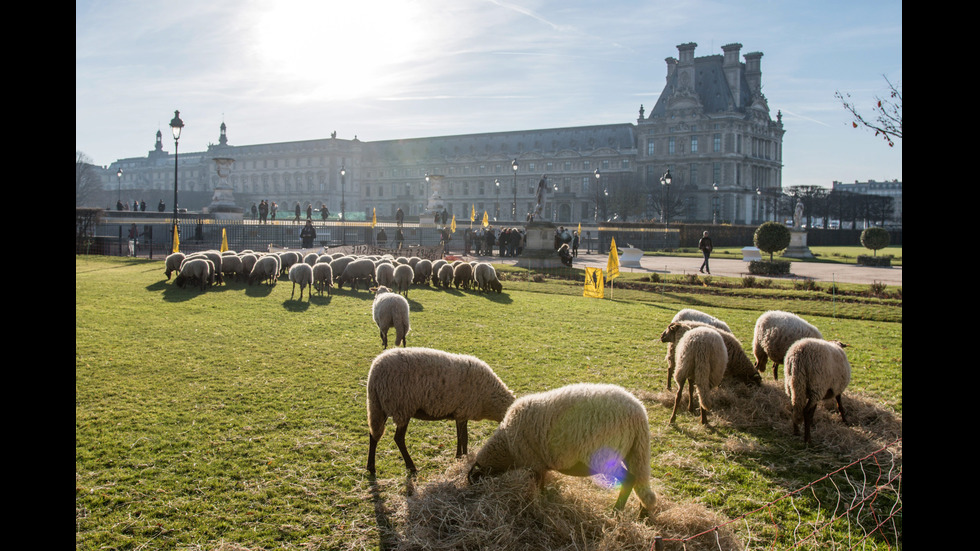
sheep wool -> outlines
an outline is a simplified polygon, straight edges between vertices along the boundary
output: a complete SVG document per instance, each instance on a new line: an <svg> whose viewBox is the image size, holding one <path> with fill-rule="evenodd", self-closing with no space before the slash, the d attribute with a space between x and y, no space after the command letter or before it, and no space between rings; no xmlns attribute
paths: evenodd
<svg viewBox="0 0 980 551"><path fill-rule="evenodd" d="M378 285L390 288L394 286L394 265L386 262L383 262L376 265L375 270L375 279Z"/></svg>
<svg viewBox="0 0 980 551"><path fill-rule="evenodd" d="M185 258L185 254L177 252L179 253L173 253L167 256L165 262L165 274L168 281L170 280L172 273L176 272L179 273L180 267Z"/></svg>
<svg viewBox="0 0 980 551"><path fill-rule="evenodd" d="M364 281L366 289L370 289L372 285L376 284L374 273L375 273L375 266L373 261L367 258L357 258L346 265L338 281L338 288L342 288L345 283L350 283L351 289L356 290L358 281Z"/></svg>
<svg viewBox="0 0 980 551"><path fill-rule="evenodd" d="M464 290L468 290L473 281L473 268L469 263L461 262L455 265L453 271L453 282L457 290L462 286Z"/></svg>
<svg viewBox="0 0 980 551"><path fill-rule="evenodd" d="M248 282L250 286L256 283L268 282L270 286L275 284L278 278L280 267L278 255L266 255L257 259L250 272Z"/></svg>
<svg viewBox="0 0 980 551"><path fill-rule="evenodd" d="M493 291L498 293L502 293L502 286L496 274L495 268L491 264L484 262L477 262L474 268L474 278L477 288L484 292L488 292Z"/></svg>
<svg viewBox="0 0 980 551"><path fill-rule="evenodd" d="M388 331L394 326L396 335L395 346L401 345L406 347L406 336L410 329L410 310L408 300L401 295L393 292L385 286L380 286L374 289L376 295L372 307L372 316L379 329L383 347L387 350L388 342Z"/></svg>
<svg viewBox="0 0 980 551"><path fill-rule="evenodd" d="M816 327L795 314L783 311L767 311L758 318L754 328L753 341L753 352L756 359L756 367L758 371L765 371L768 360L772 360L774 380L778 380L778 365L783 364L786 352L793 343L803 338L814 338L823 339L822 333Z"/></svg>
<svg viewBox="0 0 980 551"><path fill-rule="evenodd" d="M623 483L615 508L622 509L633 490L648 511L655 506L657 498L650 486L650 429L646 409L636 397L619 386L607 384L575 384L523 397L513 403L501 424L479 451L468 478L474 483L484 476L495 475L511 469L525 468L532 470L542 485L545 472L549 470L572 476L605 475Z"/></svg>
<svg viewBox="0 0 980 551"><path fill-rule="evenodd" d="M700 408L701 424L707 424L707 413L710 409L710 390L718 386L724 376L728 355L724 340L717 329L710 327L696 327L686 331L676 342L677 369L674 376L678 386L673 409L669 422L673 424L681 401L685 382L689 383L689 410L694 411L694 391L696 387Z"/></svg>
<svg viewBox="0 0 980 551"><path fill-rule="evenodd" d="M202 291L206 290L207 286L213 284L215 280L214 278L215 270L213 263L207 258L200 257L185 260L181 267L180 272L175 279L175 284L182 288L191 283L199 283Z"/></svg>
<svg viewBox="0 0 980 551"><path fill-rule="evenodd" d="M410 420L454 420L456 424L457 443L456 458L466 455L468 442L467 421L487 419L500 422L515 398L513 394L486 363L473 356L458 354L427 348L392 348L381 353L373 361L368 374L367 389L367 415L370 439L367 468L372 475L375 471L375 456L377 444L384 432L387 418L391 417L396 427L394 438L409 471L415 473L416 469L405 444L405 435Z"/></svg>
<svg viewBox="0 0 980 551"><path fill-rule="evenodd" d="M305 262L299 262L293 264L290 268L288 274L289 279L293 284L290 298L292 301L296 285L299 285L301 291L299 299L301 302L304 288L310 287L307 294L308 302L312 296L313 273L313 267Z"/></svg>
<svg viewBox="0 0 980 551"><path fill-rule="evenodd" d="M668 342L668 382L673 378L676 362L676 342L685 332L696 327L708 327L717 330L724 340L728 357L724 375L724 379L731 379L747 384L758 386L762 384L762 378L752 362L745 353L741 343L732 333L721 330L717 327L706 323L691 321L676 321L670 323L661 335L661 342Z"/></svg>
<svg viewBox="0 0 980 551"><path fill-rule="evenodd" d="M393 278L394 290L398 293L406 296L414 278L414 269L409 264L399 264L394 268Z"/></svg>
<svg viewBox="0 0 980 551"><path fill-rule="evenodd" d="M804 338L792 344L786 354L784 369L784 387L791 400L793 435L799 435L799 423L804 423L804 443L810 443L815 410L822 400L834 399L842 421L846 424L847 420L841 399L842 393L849 383L851 375L851 368L844 349L846 345L839 341L827 341L816 338Z"/></svg>

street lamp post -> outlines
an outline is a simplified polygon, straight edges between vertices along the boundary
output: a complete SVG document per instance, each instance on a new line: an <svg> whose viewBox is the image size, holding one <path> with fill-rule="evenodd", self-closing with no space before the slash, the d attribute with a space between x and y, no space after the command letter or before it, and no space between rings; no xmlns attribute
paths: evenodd
<svg viewBox="0 0 980 551"><path fill-rule="evenodd" d="M499 203L500 199L500 184L499 179L495 179L496 202L495 209L495 220L499 219L500 215L500 207Z"/></svg>
<svg viewBox="0 0 980 551"><path fill-rule="evenodd" d="M512 166L511 166L514 176L514 183L513 187L514 197L512 209L512 215L516 224L517 218L516 212L517 192L517 181L518 163L515 157L512 161Z"/></svg>
<svg viewBox="0 0 980 551"><path fill-rule="evenodd" d="M595 183L595 195L594 218L594 223L597 223L598 219L599 206L600 196L600 186L599 184L601 175L600 171L597 167L594 171Z"/></svg>
<svg viewBox="0 0 980 551"><path fill-rule="evenodd" d="M183 121L179 118L179 110L175 110L175 115L170 124L175 143L175 167L174 190L174 209L173 232L175 238L178 234L178 143L181 132L184 125Z"/></svg>
<svg viewBox="0 0 980 551"><path fill-rule="evenodd" d="M719 204L718 187L717 183L713 183L712 187L713 189L712 205L713 215L713 224L717 225L718 223Z"/></svg>
<svg viewBox="0 0 980 551"><path fill-rule="evenodd" d="M345 188L345 178L346 172L345 165L342 164L340 171L342 192L341 209L341 219L342 223L341 227L342 237L342 245L346 245L346 221Z"/></svg>
<svg viewBox="0 0 980 551"><path fill-rule="evenodd" d="M121 200L121 177L123 172L120 167L116 172L117 178L117 204L122 201Z"/></svg>
<svg viewBox="0 0 980 551"><path fill-rule="evenodd" d="M668 169L662 177L661 176L660 183L662 184L662 188L666 193L666 199L663 203L663 213L665 225L664 237L664 249L667 250L667 244L668 234L667 230L669 223L669 203L670 199L669 194L670 185L672 181L672 177Z"/></svg>

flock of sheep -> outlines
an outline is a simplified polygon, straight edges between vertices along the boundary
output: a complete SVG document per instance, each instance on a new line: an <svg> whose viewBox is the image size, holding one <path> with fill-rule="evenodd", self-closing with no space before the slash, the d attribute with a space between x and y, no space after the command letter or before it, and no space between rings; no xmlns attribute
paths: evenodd
<svg viewBox="0 0 980 551"><path fill-rule="evenodd" d="M489 263L322 254L227 252L208 251L185 256L176 252L166 259L166 277L177 272L176 285L199 285L202 290L229 277L272 285L285 274L295 286L314 292L362 284L376 293L371 309L384 349L371 363L367 383L367 416L369 431L368 471L374 475L376 449L389 417L395 424L395 441L409 472L417 469L406 447L405 436L410 420L454 420L457 431L456 458L468 454L467 421L491 420L501 423L477 454L467 477L472 482L513 469L528 468L542 485L546 470L574 476L603 475L622 483L615 508L622 509L633 491L648 512L658 500L650 485L650 433L646 407L626 389L610 384L575 384L517 398L485 362L475 357L428 348L407 348L406 337L411 325L407 294L410 286L421 284L501 292L501 283ZM804 426L804 442L809 443L814 413L821 400L835 399L842 421L847 422L840 398L851 377L843 342L824 340L820 330L795 314L776 310L763 313L755 324L752 346L755 362L750 361L730 327L719 319L691 308L678 311L660 337L667 344L668 390L675 381L678 386L670 421L674 424L686 383L689 391L689 411L694 412L696 390L702 425L711 409L711 393L725 378L751 385L760 385L769 361L773 363L773 378L778 380L778 365L784 365L784 388L791 404L793 435L798 435L801 422ZM388 331L395 328L395 348L388 349Z"/></svg>
<svg viewBox="0 0 980 551"><path fill-rule="evenodd" d="M467 421L488 419L501 423L477 454L467 477L472 482L513 469L524 468L533 472L540 485L547 470L574 476L602 475L622 483L615 507L622 510L632 490L648 512L658 500L650 485L650 430L645 406L629 392L617 385L580 383L517 398L485 362L475 357L428 348L395 348L381 352L371 364L367 384L367 412L369 432L368 471L374 475L377 443L383 435L388 417L395 424L395 442L410 473L417 470L404 442L409 420L455 420L457 432L456 458L468 454ZM793 433L798 434L801 421L805 427L804 441L809 444L814 412L821 401L835 398L842 420L846 422L841 396L850 379L850 366L840 341L825 341L818 329L792 312L768 311L758 318L753 337L754 365L729 327L723 321L691 308L678 312L660 337L668 344L668 389L673 379L679 386L669 423L674 423L685 383L689 384L690 410L694 409L694 392L696 388L703 424L711 407L710 393L725 377L751 385L760 385L769 360L773 362L774 378L778 378L778 365L784 364L784 387L791 402Z"/></svg>

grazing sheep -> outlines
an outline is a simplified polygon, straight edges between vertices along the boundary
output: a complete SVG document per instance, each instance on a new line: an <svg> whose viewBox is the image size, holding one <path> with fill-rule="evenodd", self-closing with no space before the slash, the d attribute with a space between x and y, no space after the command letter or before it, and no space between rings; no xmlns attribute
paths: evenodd
<svg viewBox="0 0 980 551"><path fill-rule="evenodd" d="M701 424L707 424L707 413L710 408L710 390L719 385L724 375L728 357L727 348L720 332L714 327L695 327L685 331L677 331L673 334L679 335L676 342L677 369L675 373L675 379L679 385L669 423L673 423L681 401L685 382L689 383L689 411L694 411L694 387L696 387L700 406ZM676 330L680 324L670 324Z"/></svg>
<svg viewBox="0 0 980 551"><path fill-rule="evenodd" d="M329 262L318 262L313 265L313 286L322 297L322 295L325 288L329 297L333 284L333 278L331 266Z"/></svg>
<svg viewBox="0 0 980 551"><path fill-rule="evenodd" d="M236 281L241 280L245 275L242 259L236 255L222 255L222 276L228 275Z"/></svg>
<svg viewBox="0 0 980 551"><path fill-rule="evenodd" d="M270 286L276 284L280 270L279 257L276 255L266 255L257 259L249 275L248 284L252 285L256 283L268 282Z"/></svg>
<svg viewBox="0 0 980 551"><path fill-rule="evenodd" d="M756 359L756 369L761 372L765 371L768 360L772 359L774 380L778 380L778 366L783 363L786 352L793 343L803 338L814 338L823 339L821 332L814 326L797 315L789 312L781 311L767 311L758 318L754 328L753 343L753 352Z"/></svg>
<svg viewBox="0 0 980 551"><path fill-rule="evenodd" d="M177 252L171 254L166 257L165 266L165 274L169 282L171 274L175 272L179 273L180 267L186 256L182 253Z"/></svg>
<svg viewBox="0 0 980 551"><path fill-rule="evenodd" d="M394 265L386 262L383 262L376 265L375 270L375 278L377 285L390 288L394 287Z"/></svg>
<svg viewBox="0 0 980 551"><path fill-rule="evenodd" d="M502 293L502 285L497 277L495 269L491 264L484 262L478 262L474 269L474 277L477 288L484 292L494 291L498 293Z"/></svg>
<svg viewBox="0 0 980 551"><path fill-rule="evenodd" d="M440 258L433 261L432 262L431 278L433 283L434 284L438 285L438 273L442 266L449 263L444 259Z"/></svg>
<svg viewBox="0 0 980 551"><path fill-rule="evenodd" d="M199 258L203 258L207 259L211 262L214 269L212 284L218 284L223 283L222 270L223 258L219 251L209 250L192 253L187 255L184 262L185 262L189 259Z"/></svg>
<svg viewBox="0 0 980 551"><path fill-rule="evenodd" d="M508 470L522 468L531 469L542 486L545 472L551 470L572 476L589 476L600 474L615 478L622 486L615 508L622 509L633 490L648 512L658 500L650 485L650 430L646 408L636 397L619 386L607 384L574 384L549 391L522 397L511 405L502 423L478 452L468 476L471 484L483 476L496 475Z"/></svg>
<svg viewBox="0 0 980 551"><path fill-rule="evenodd" d="M688 321L692 321L704 323L711 325L729 333L735 334L726 323L706 313L695 309L685 308L676 313L670 322ZM666 359L668 364L667 383L667 389L671 390L675 366L674 343L672 342L668 346Z"/></svg>
<svg viewBox="0 0 980 551"><path fill-rule="evenodd" d="M473 282L473 267L468 263L462 262L455 265L453 272L453 282L457 290L461 285L464 290L468 290Z"/></svg>
<svg viewBox="0 0 980 551"><path fill-rule="evenodd" d="M804 338L792 344L785 355L784 378L784 387L791 400L793 435L799 435L799 422L804 423L804 443L810 443L810 431L813 424L814 413L820 401L834 398L843 423L848 423L840 397L850 381L851 369L844 349L846 345L839 341L827 341L816 338Z"/></svg>
<svg viewBox="0 0 980 551"><path fill-rule="evenodd" d="M430 279L432 274L432 261L427 259L421 259L413 266L414 272L414 278L413 283L420 285L428 285Z"/></svg>
<svg viewBox="0 0 980 551"><path fill-rule="evenodd" d="M388 341L387 335L390 328L394 327L396 332L396 339L395 346L401 345L406 346L406 336L410 329L409 312L409 303L405 297L392 291L384 285L372 289L376 294L372 308L373 318L379 329L383 347L387 349Z"/></svg>
<svg viewBox="0 0 980 551"><path fill-rule="evenodd" d="M453 266L447 263L441 266L437 275L438 279L438 284L443 286L445 288L449 288L452 284L454 272Z"/></svg>
<svg viewBox="0 0 980 551"><path fill-rule="evenodd" d="M409 264L398 264L394 270L393 277L394 291L407 297L407 294L414 278L414 270Z"/></svg>
<svg viewBox="0 0 980 551"><path fill-rule="evenodd" d="M358 281L365 281L365 289L369 289L376 284L375 275L375 266L373 261L367 258L358 258L348 263L338 280L338 288L342 288L345 283L349 283L352 289L356 291Z"/></svg>
<svg viewBox="0 0 980 551"><path fill-rule="evenodd" d="M200 282L200 287L203 292L207 287L215 282L214 278L215 270L213 263L208 258L199 257L185 260L181 266L180 271L175 280L175 284L182 288L193 282Z"/></svg>
<svg viewBox="0 0 980 551"><path fill-rule="evenodd" d="M349 255L345 255L334 259L330 262L332 271L334 275L335 283L340 281L340 278L347 265L354 261L356 258Z"/></svg>
<svg viewBox="0 0 980 551"><path fill-rule="evenodd" d="M302 258L299 252L293 251L284 251L276 253L280 260L280 276L288 274L288 270L295 264L302 261Z"/></svg>
<svg viewBox="0 0 980 551"><path fill-rule="evenodd" d="M691 321L676 321L670 323L661 335L660 341L668 344L668 352L667 356L669 377L673 378L676 359L676 342L684 332L696 327L708 327L716 329L723 338L727 351L727 361L724 378L738 381L744 383L758 386L762 384L762 379L755 367L744 351L741 343L732 333L721 330L714 326L706 323Z"/></svg>
<svg viewBox="0 0 980 551"><path fill-rule="evenodd" d="M292 300L295 290L296 285L300 286L301 292L299 300L302 300L303 291L305 287L309 287L308 298L308 302L312 296L313 273L313 267L303 262L299 262L292 265L289 270L288 275L289 280L293 283L291 295L290 299Z"/></svg>
<svg viewBox="0 0 980 551"><path fill-rule="evenodd" d="M242 265L242 272L246 279L249 274L250 274L253 267L258 258L254 253L240 253L240 258Z"/></svg>
<svg viewBox="0 0 980 551"><path fill-rule="evenodd" d="M368 374L367 387L367 412L370 439L367 469L372 475L375 471L375 456L377 444L384 432L387 418L391 417L396 427L394 439L409 471L413 473L417 471L405 444L405 436L410 419L431 420L454 420L456 424L457 443L456 458L466 455L468 443L467 421L488 419L499 422L515 399L513 394L486 363L475 357L426 348L393 348L378 355L373 361Z"/></svg>

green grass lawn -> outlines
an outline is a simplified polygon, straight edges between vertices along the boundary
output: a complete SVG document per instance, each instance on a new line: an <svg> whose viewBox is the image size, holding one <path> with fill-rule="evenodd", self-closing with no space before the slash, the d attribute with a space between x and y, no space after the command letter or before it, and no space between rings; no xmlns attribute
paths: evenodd
<svg viewBox="0 0 980 551"><path fill-rule="evenodd" d="M370 479L364 469L367 451L365 388L368 367L382 346L370 312L373 294L347 289L308 301L290 300L291 284L283 280L273 287L232 283L207 290L181 289L165 279L163 261L76 256L76 549L374 549L406 528L397 511L407 492L404 465L388 430L378 447L378 480ZM471 291L413 287L408 294L413 322L407 344L474 355L486 361L518 396L577 382L615 383L635 393L647 406L651 428L651 458L655 490L673 503L696 503L728 519L743 515L881 446L895 434L876 429L871 418L896 418L900 437L902 406L902 308L900 300L831 301L827 293L728 289L712 294L676 287L611 290L603 300L583 298L581 281L546 278L542 283L519 278L519 271L502 270L504 293L485 295ZM854 374L845 396L855 406L854 427L843 427L836 415L821 412L811 448L791 433L787 412L734 411L758 399L742 390L726 390L707 428L686 412L668 427L673 394L666 391L665 346L658 337L677 309L697 308L727 321L751 358L752 327L760 312L775 308L796 311L821 328L825 337L846 341ZM455 433L451 422L412 422L406 441L420 472L413 486L423 488L454 465ZM812 517L822 507L802 498L744 523L754 535L772 531L772 523ZM475 452L495 427L488 421L470 423L470 452ZM760 393L779 405L783 381L773 382L770 369ZM828 434L847 434L847 446L829 442ZM886 548L873 537L868 548Z"/></svg>

